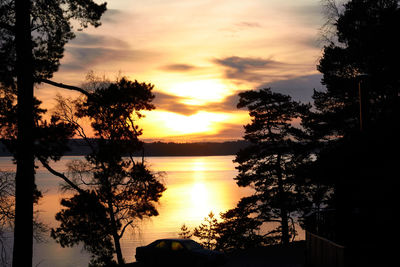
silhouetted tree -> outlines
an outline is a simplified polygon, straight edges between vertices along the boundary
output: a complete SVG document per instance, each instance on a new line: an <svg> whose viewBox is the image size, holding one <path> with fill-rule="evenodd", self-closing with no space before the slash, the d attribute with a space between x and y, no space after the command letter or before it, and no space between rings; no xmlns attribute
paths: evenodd
<svg viewBox="0 0 400 267"><path fill-rule="evenodd" d="M18 102L17 118L18 128L18 138L16 158L17 165L16 180L16 205L13 266L32 266L32 231L34 188L34 140L32 135L34 124L34 109L33 86L34 82L51 77L53 72L57 70L65 43L74 37L70 20L79 20L81 26L86 28L89 23L98 27L100 16L105 10L105 4L99 6L91 0L77 1L73 0L57 1L3 0L0 4L0 85L17 88Z"/></svg>
<svg viewBox="0 0 400 267"><path fill-rule="evenodd" d="M32 52L32 60L33 64L32 69L34 82L37 83L47 79L52 78L53 73L57 71L60 64L60 60L63 56L65 44L75 37L74 29L73 25L77 27L79 31L91 25L97 27L101 25L100 21L101 15L106 11L106 3L98 4L91 0L55 0L50 2L45 0L27 1L17 1L20 2L25 2L25 13L21 14L29 21L29 25L18 25L22 28L17 28L17 13L22 10L16 10L16 0L3 0L0 4L0 34L2 42L0 44L0 81L5 85L15 85L17 52L16 49L16 34L22 34L25 29L27 45L27 52Z"/></svg>
<svg viewBox="0 0 400 267"><path fill-rule="evenodd" d="M193 234L191 232L189 228L184 224L183 224L180 229L180 232L178 234L180 238L187 239L191 238Z"/></svg>
<svg viewBox="0 0 400 267"><path fill-rule="evenodd" d="M138 139L142 132L136 123L138 119L142 117L141 110L150 110L154 108L151 102L154 96L151 92L152 84L133 82L123 78L114 83L104 83L85 98L73 102L74 106L69 105L67 100L59 99L60 109L57 114L65 122L76 125L77 132L88 144L93 151L86 156L86 161L74 161L69 166L71 184L66 185L67 188L75 191L75 195L71 198L62 200L62 204L65 208L57 214L56 219L61 223L59 227L52 230L52 236L63 246L72 246L82 241L85 248L94 255L92 263L109 265L112 261L112 255L116 253L118 264L122 265L124 261L120 245L120 240L128 227L134 225L135 220L158 215L156 204L165 188L158 180L159 175L149 171L144 161L139 162L133 158L134 153L142 148L142 144ZM89 118L96 140L87 138L83 129L79 124L78 118Z"/></svg>
<svg viewBox="0 0 400 267"><path fill-rule="evenodd" d="M375 1L365 0L352 0L340 7L330 4L331 15L328 19L333 33L330 43L324 47L323 55L319 62L318 69L323 75L322 83L326 86L326 91L319 92L315 91L313 96L315 109L303 116L302 122L309 135L311 141L317 149L317 158L328 157L330 152L335 153L335 147L343 147L364 137L359 135L360 127L360 117L363 117L363 132L374 131L379 128L389 134L386 139L390 140L391 132L396 130L393 121L397 121L399 115L400 79L398 75L400 68L398 64L400 57L399 42L395 33L400 26L400 11L398 1L392 0ZM336 194L340 189L340 177L333 172L316 174L316 170L310 177L314 185L335 186ZM317 161L315 165L321 170L327 167L328 161ZM352 157L352 163L358 162L357 157ZM370 133L376 137L377 133ZM327 0L328 4L334 1Z"/></svg>
<svg viewBox="0 0 400 267"><path fill-rule="evenodd" d="M248 107L251 123L245 126L245 139L252 143L248 147L240 151L236 156L235 162L239 164L236 168L240 171L235 179L239 186L251 186L256 190L252 197L252 201L244 201L250 205L257 205L250 210L255 213L251 216L262 222L279 222L280 227L270 233L281 232L281 244L288 245L290 238L289 222L292 213L298 210L296 190L296 177L295 172L298 165L308 159L308 155L303 156L301 148L302 130L293 126L294 121L299 118L301 114L308 110L309 106L295 102L288 96L273 92L269 89L263 89L256 91L247 91L239 94L240 98L238 108Z"/></svg>
<svg viewBox="0 0 400 267"><path fill-rule="evenodd" d="M364 118L364 127L386 118L396 119L398 112L400 79L398 75L399 69L398 63L400 59L399 42L395 34L400 26L400 12L398 0L369 1L363 0L353 0L347 2L344 6L335 11L335 19L330 21L334 32L334 39L324 48L323 55L319 62L318 69L323 75L322 83L326 86L327 90L323 92L314 92L314 103L317 111L309 119L308 126L315 130L315 134L321 138L330 139L350 134L359 129L360 103Z"/></svg>
<svg viewBox="0 0 400 267"><path fill-rule="evenodd" d="M68 150L67 139L72 137L74 135L75 125L62 121L58 116L51 116L49 121L43 119L43 115L48 111L41 108L41 101L34 98L33 118L34 116L35 127L31 134L35 141L34 148L34 157L44 162L51 160L58 161L66 150ZM17 152L17 135L18 131L17 118L17 99L15 91L12 87L0 87L0 140L13 155L15 160ZM35 194L40 193L36 190Z"/></svg>
<svg viewBox="0 0 400 267"><path fill-rule="evenodd" d="M30 1L15 1L15 70L18 90L17 91L18 100L17 117L18 130L17 135L17 146L16 163L17 161L15 196L15 213L14 236L13 261L13 266L27 265L31 266L32 256L33 214L34 176L34 165L33 146L34 142L31 134L34 127L33 110L33 70L32 39L30 33Z"/></svg>
<svg viewBox="0 0 400 267"><path fill-rule="evenodd" d="M336 16L332 23L333 39L325 48L317 69L324 75L322 81L327 90L313 94L315 109L303 117L303 124L316 148L315 152L316 162L309 167L309 179L314 186L331 187L326 192L333 196L329 204L335 211L328 234L338 242L360 253L357 262L348 264L360 266L365 264L378 265L385 265L382 261L392 258L392 248L388 245L395 225L395 198L398 182L392 175L399 160L397 151L399 127L397 123L399 115L400 79L398 75L400 68L398 64L400 57L399 43L396 33L400 26L400 15L399 2L395 0L352 0L346 2L342 8L337 9ZM366 238L365 233L372 227L381 230L380 235ZM374 207L384 207L386 211L382 212Z"/></svg>
<svg viewBox="0 0 400 267"><path fill-rule="evenodd" d="M255 197L247 197L241 199L235 208L221 214L222 221L219 222L216 228L217 233L216 244L216 249L226 251L252 248L263 245L276 243L276 242L280 237L271 233L267 233L264 235L259 234L262 221L252 216L256 211L257 206Z"/></svg>
<svg viewBox="0 0 400 267"><path fill-rule="evenodd" d="M43 115L47 112L47 110L40 108L41 102L35 98L34 99L33 115L35 126L32 132L30 133L35 142L33 149L35 158L43 162L47 162L50 160L56 161L60 159L64 152L68 149L67 140L73 136L75 128L75 125L63 122L58 116L51 116L49 121L43 119ZM15 94L15 90L11 87L0 87L0 140L13 155L15 161L17 154L17 137L18 131L17 118L18 114L17 103L17 98ZM36 189L36 185L34 185L34 193L33 197L34 203L42 194Z"/></svg>
<svg viewBox="0 0 400 267"><path fill-rule="evenodd" d="M201 225L197 227L193 230L193 236L194 236L200 239L200 242L205 248L210 249L215 249L216 245L217 233L217 228L218 222L216 218L214 217L215 215L211 212L210 212L207 217L204 218L204 223L201 223Z"/></svg>
<svg viewBox="0 0 400 267"><path fill-rule="evenodd" d="M4 171L0 170L0 265L5 266L9 266L11 258L7 255L9 242L7 240L14 227L15 209L15 172ZM33 235L34 239L38 242L42 242L45 234L49 231L46 224L41 222L39 216L39 211L36 211L34 215L33 228ZM35 190L34 200L34 204L38 204L41 197L41 193Z"/></svg>
<svg viewBox="0 0 400 267"><path fill-rule="evenodd" d="M14 219L14 195L15 191L14 180L14 174L0 170L0 264L6 266L7 262L6 247L4 237L4 233L12 227L12 223Z"/></svg>
<svg viewBox="0 0 400 267"><path fill-rule="evenodd" d="M67 149L66 140L72 137L74 130L73 126L64 123L54 116L48 121L42 119L42 115L47 111L40 108L40 101L34 99L34 115L35 126L34 130L31 134L35 141L34 148L34 155L37 159L54 160L58 160ZM0 91L0 141L4 143L9 152L13 153L15 161L17 150L17 109L16 96L13 89L2 87ZM0 188L0 194L6 194L9 198L0 198L0 206L7 207L7 216L3 217L2 223L7 224L9 233L14 229L15 211L15 174L6 174L3 173L7 179L6 186ZM38 213L33 214L32 230L33 237L38 241L43 241L43 235L47 230L46 226L38 220ZM39 200L42 196L41 192L34 185L33 192L33 204L38 204ZM2 211L6 211L4 208Z"/></svg>

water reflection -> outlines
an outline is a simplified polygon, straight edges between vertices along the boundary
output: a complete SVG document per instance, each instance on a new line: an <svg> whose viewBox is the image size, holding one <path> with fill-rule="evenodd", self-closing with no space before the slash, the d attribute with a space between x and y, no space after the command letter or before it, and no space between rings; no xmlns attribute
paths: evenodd
<svg viewBox="0 0 400 267"><path fill-rule="evenodd" d="M192 171L199 172L205 171L206 169L206 167L205 158L196 158L193 162Z"/></svg>
<svg viewBox="0 0 400 267"><path fill-rule="evenodd" d="M189 228L194 228L200 224L210 211L217 215L222 212L234 207L239 199L243 196L251 193L249 189L245 188L238 188L233 178L237 175L232 161L235 156L222 156L220 157L179 157L157 158L148 158L154 170L165 170L167 174L165 181L167 185L167 189L160 200L160 204L159 209L160 215L149 220L142 222L136 230L131 232L124 241L127 246L134 247L136 242L139 245L147 244L156 239L163 238L178 237L178 233L181 226L184 222Z"/></svg>
<svg viewBox="0 0 400 267"><path fill-rule="evenodd" d="M173 223L175 228L183 223L190 225L197 226L203 219L211 211L218 215L219 213L227 210L233 207L238 199L242 196L245 190L237 188L232 178L236 175L232 161L233 157L203 157L189 158L179 158L183 170L171 168L171 164L167 172L167 190L161 199L160 214L159 218L153 218L157 221Z"/></svg>
<svg viewBox="0 0 400 267"><path fill-rule="evenodd" d="M136 227L125 234L121 244L124 256L127 262L134 261L135 248L140 245L145 245L156 239L172 237L178 237L179 228L184 223L191 228L198 226L211 210L216 215L235 206L238 200L243 196L251 193L249 189L237 187L233 178L237 175L232 161L235 156L217 156L215 157L155 157L147 158L148 163L153 171L162 171L167 174L164 178L167 188L160 200L159 211L159 216L137 222ZM35 253L34 262L42 267L51 266L55 267L66 266L87 266L89 259L88 255L82 252L80 247L65 250L49 238L49 242L35 245ZM46 170L39 168L36 176L38 187L45 194L39 206L41 219L51 227L57 226L54 215L61 209L60 202L61 198L67 196L59 191L60 179L49 174ZM65 157L54 166L58 171L66 172L66 164L73 159L83 159L83 157ZM14 167L10 159L1 158L0 163L0 168L7 169Z"/></svg>
<svg viewBox="0 0 400 267"><path fill-rule="evenodd" d="M218 218L220 213L234 207L241 197L252 194L251 189L238 187L233 179L237 174L233 162L234 156L213 156L211 157L155 157L147 158L148 163L153 171L162 171L166 173L164 178L167 188L160 200L159 209L159 216L137 222L134 228L128 231L121 242L123 255L128 263L134 261L135 250L137 246L145 245L157 239L178 237L179 230L183 223L192 229L200 224L211 210ZM35 244L34 263L42 267L86 266L89 261L89 255L82 250L82 246L71 248L62 248L49 237L47 243ZM51 227L57 226L57 222L54 218L56 213L61 209L60 200L68 195L60 191L59 186L61 182L59 178L55 177L42 168L38 168L36 177L38 186L44 195L38 207L41 220ZM66 172L66 165L70 160L83 159L83 157L65 157L54 166L58 171ZM15 170L10 158L0 158L0 169L11 171ZM298 227L300 238L304 240L304 232ZM268 229L273 226L264 226Z"/></svg>

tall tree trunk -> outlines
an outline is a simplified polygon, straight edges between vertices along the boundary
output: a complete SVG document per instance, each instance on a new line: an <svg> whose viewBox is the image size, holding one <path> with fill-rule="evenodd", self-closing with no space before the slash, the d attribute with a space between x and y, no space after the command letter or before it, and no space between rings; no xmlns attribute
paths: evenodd
<svg viewBox="0 0 400 267"><path fill-rule="evenodd" d="M111 229L114 242L115 249L116 251L118 264L122 266L124 264L124 260L122 254L122 252L120 244L120 237L117 230L115 216L114 217L113 201L110 197L108 200L108 208L110 215L111 225L112 229Z"/></svg>
<svg viewBox="0 0 400 267"><path fill-rule="evenodd" d="M288 217L286 205L286 200L285 193L283 185L282 171L281 166L281 156L282 155L278 154L277 159L277 166L278 186L278 190L280 205L281 220L282 234L281 243L286 247L289 243L289 234L288 221Z"/></svg>
<svg viewBox="0 0 400 267"><path fill-rule="evenodd" d="M15 0L16 26L16 60L18 107L17 123L18 127L17 144L17 156L15 215L14 243L13 254L13 267L31 267L32 263L33 214L34 171L33 136L34 123L33 112L33 65L32 46L30 26L30 12L31 4L30 0Z"/></svg>

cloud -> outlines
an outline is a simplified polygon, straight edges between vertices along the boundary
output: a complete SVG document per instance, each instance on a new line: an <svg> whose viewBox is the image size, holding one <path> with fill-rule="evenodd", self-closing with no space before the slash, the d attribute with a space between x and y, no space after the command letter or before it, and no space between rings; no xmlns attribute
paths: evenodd
<svg viewBox="0 0 400 267"><path fill-rule="evenodd" d="M77 37L70 42L69 46L88 47L103 47L101 46L112 47L122 48L126 49L129 48L129 44L126 42L120 39L102 35L90 34L84 33L82 32L77 34Z"/></svg>
<svg viewBox="0 0 400 267"><path fill-rule="evenodd" d="M184 72L191 71L197 68L197 67L192 65L186 64L169 64L171 65L166 65L160 68L163 70L177 72Z"/></svg>
<svg viewBox="0 0 400 267"><path fill-rule="evenodd" d="M101 19L102 22L111 23L117 23L122 20L123 20L123 16L124 18L127 14L126 15L123 11L115 9L107 9L105 13L103 15Z"/></svg>
<svg viewBox="0 0 400 267"><path fill-rule="evenodd" d="M250 69L259 68L263 68L269 65L272 65L277 63L277 62L270 60L258 58L246 58L234 56L222 59L216 59L215 62L219 64L236 70L239 72L244 72Z"/></svg>
<svg viewBox="0 0 400 267"><path fill-rule="evenodd" d="M289 95L295 100L307 103L312 101L311 97L314 89L321 91L325 89L325 88L321 83L322 74L315 74L313 75L301 76L289 79L277 81L260 85L258 88L263 88L270 87L273 91Z"/></svg>
<svg viewBox="0 0 400 267"><path fill-rule="evenodd" d="M242 125L235 124L231 123L224 123L220 124L220 126L222 128L215 136L215 138L219 138L223 140L234 140L241 139L241 138L244 134L244 129Z"/></svg>
<svg viewBox="0 0 400 267"><path fill-rule="evenodd" d="M134 50L126 48L124 49L109 48L99 47L69 47L67 50L68 58L67 62L66 62L61 65L61 69L67 71L79 71L86 70L92 68L97 65L101 65L104 66L108 64L120 62L143 61L148 60L157 55L156 53L140 50Z"/></svg>
<svg viewBox="0 0 400 267"><path fill-rule="evenodd" d="M214 112L225 112L236 111L237 109L237 105L239 101L239 97L237 93L236 93L226 97L222 102L214 103L207 104L207 111Z"/></svg>
<svg viewBox="0 0 400 267"><path fill-rule="evenodd" d="M241 28L261 28L261 24L257 23L259 22L253 22L243 21L241 22L235 24L235 25Z"/></svg>
<svg viewBox="0 0 400 267"><path fill-rule="evenodd" d="M77 71L81 72L98 66L116 66L115 62L123 66L122 63L130 64L132 62L151 62L153 58L160 55L161 53L144 50L132 49L127 41L117 38L105 35L82 33L78 33L76 38L71 41L66 48L65 57L61 65L61 70L70 72Z"/></svg>
<svg viewBox="0 0 400 267"><path fill-rule="evenodd" d="M135 61L148 60L156 54L148 51L138 50L134 50L130 48L129 43L121 39L115 38L110 36L84 33L78 33L76 38L71 41L67 46L65 54L66 56L61 65L61 70L70 72L77 71L84 71L99 65L105 66L110 63Z"/></svg>
<svg viewBox="0 0 400 267"><path fill-rule="evenodd" d="M217 133L204 136L205 135L192 135L191 138L192 139L200 141L206 141L204 140L218 142L232 140L237 140L242 139L242 138L244 134L244 129L243 125L239 124L229 123L219 123L218 125L220 129Z"/></svg>
<svg viewBox="0 0 400 267"><path fill-rule="evenodd" d="M262 28L262 26L260 23L252 21L241 21L230 25L219 29L220 31L229 33L228 37L239 37L239 35L238 34L243 31L256 30Z"/></svg>
<svg viewBox="0 0 400 267"><path fill-rule="evenodd" d="M157 109L173 112L189 116L194 114L198 112L198 106L194 106L183 104L182 101L186 99L184 98L160 92L155 92L155 98L153 102Z"/></svg>
<svg viewBox="0 0 400 267"><path fill-rule="evenodd" d="M255 82L260 82L268 76L272 77L271 74L269 75L264 71L274 69L284 66L284 63L283 63L268 59L257 58L243 57L234 56L221 59L215 59L214 62L215 63L226 68L225 74L225 78L230 79L242 81Z"/></svg>
<svg viewBox="0 0 400 267"><path fill-rule="evenodd" d="M188 116L195 114L200 110L210 112L231 112L237 110L237 104L239 100L238 94L234 94L230 95L225 98L220 102L210 102L204 105L191 105L185 104L182 102L188 99L186 98L177 96L161 92L155 92L155 98L153 102L155 105L157 110L163 110L171 112L177 113Z"/></svg>

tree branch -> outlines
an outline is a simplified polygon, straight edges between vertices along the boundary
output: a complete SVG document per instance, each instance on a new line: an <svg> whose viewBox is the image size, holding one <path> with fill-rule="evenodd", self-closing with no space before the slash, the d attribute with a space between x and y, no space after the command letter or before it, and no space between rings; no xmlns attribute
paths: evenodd
<svg viewBox="0 0 400 267"><path fill-rule="evenodd" d="M70 90L77 91L87 96L90 96L90 93L83 89L75 86L67 85L62 83L58 83L47 79L40 79L39 82L47 83L48 84L61 88Z"/></svg>
<svg viewBox="0 0 400 267"><path fill-rule="evenodd" d="M133 223L135 221L132 220L128 222L123 228L120 234L119 233L119 238L123 238L122 237L127 227Z"/></svg>
<svg viewBox="0 0 400 267"><path fill-rule="evenodd" d="M292 228L291 230L293 234L292 241L293 243L296 237L296 228L294 220L290 215L289 218L290 219L292 224Z"/></svg>
<svg viewBox="0 0 400 267"><path fill-rule="evenodd" d="M80 193L83 194L87 192L85 191L78 186L74 183L67 177L62 173L58 172L51 167L45 160L39 158L40 161L45 168L51 173L56 176L61 178L62 179L69 185L74 189Z"/></svg>

